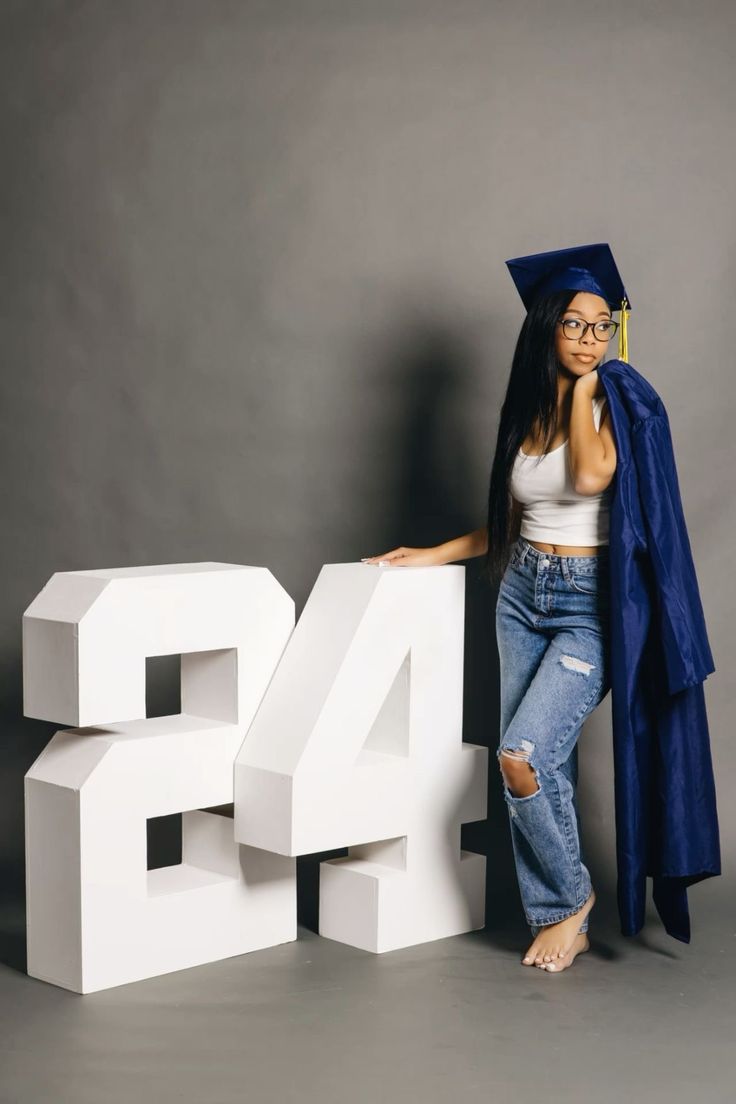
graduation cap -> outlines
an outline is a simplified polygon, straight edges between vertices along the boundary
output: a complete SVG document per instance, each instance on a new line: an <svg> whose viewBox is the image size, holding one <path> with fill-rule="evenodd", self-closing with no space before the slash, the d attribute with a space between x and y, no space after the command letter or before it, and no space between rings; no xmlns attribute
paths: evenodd
<svg viewBox="0 0 736 1104"><path fill-rule="evenodd" d="M558 290L566 289L592 292L602 297L613 310L621 310L621 321L619 331L619 359L628 361L627 323L630 303L608 243L594 243L588 245L556 250L509 259L505 262L527 311L539 296Z"/></svg>

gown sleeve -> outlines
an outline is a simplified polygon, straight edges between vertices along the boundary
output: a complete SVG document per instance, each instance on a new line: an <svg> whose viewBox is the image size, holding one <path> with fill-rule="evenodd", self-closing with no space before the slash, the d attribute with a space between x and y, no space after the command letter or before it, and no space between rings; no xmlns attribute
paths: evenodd
<svg viewBox="0 0 736 1104"><path fill-rule="evenodd" d="M634 426L632 436L632 457L637 469L639 490L656 595L656 614L670 696L701 682L715 671L681 499L669 423L665 414L650 415Z"/></svg>

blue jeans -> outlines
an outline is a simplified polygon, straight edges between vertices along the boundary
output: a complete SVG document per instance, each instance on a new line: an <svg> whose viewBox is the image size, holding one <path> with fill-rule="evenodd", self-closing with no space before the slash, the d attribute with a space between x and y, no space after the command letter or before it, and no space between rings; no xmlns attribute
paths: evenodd
<svg viewBox="0 0 736 1104"><path fill-rule="evenodd" d="M514 795L502 775L520 894L527 921L535 937L541 927L563 920L581 909L591 892L591 877L583 859L577 799L577 741L584 721L610 690L609 647L609 555L607 545L591 556L561 556L541 552L522 536L515 543L499 589L495 617L500 666L500 741L497 758L505 751L531 764L539 789L525 796ZM588 915L579 930L588 929Z"/></svg>

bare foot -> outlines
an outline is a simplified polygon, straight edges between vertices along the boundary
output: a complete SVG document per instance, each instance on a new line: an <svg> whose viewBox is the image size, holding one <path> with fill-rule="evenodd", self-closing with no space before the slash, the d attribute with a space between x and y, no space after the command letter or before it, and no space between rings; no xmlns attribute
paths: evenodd
<svg viewBox="0 0 736 1104"><path fill-rule="evenodd" d="M590 943L586 932L579 932L576 937L570 950L564 955L555 959L554 961L540 963L538 968L550 972L560 972L570 966L574 960L577 954L589 950Z"/></svg>
<svg viewBox="0 0 736 1104"><path fill-rule="evenodd" d="M582 924L595 902L595 892L591 889L591 894L579 911L559 922L542 927L522 960L523 965L538 965L560 960L571 950Z"/></svg>

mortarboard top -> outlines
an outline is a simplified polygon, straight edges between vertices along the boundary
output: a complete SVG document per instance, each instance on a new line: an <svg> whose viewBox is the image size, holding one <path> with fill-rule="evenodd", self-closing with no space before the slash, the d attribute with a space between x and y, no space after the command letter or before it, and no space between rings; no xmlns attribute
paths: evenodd
<svg viewBox="0 0 736 1104"><path fill-rule="evenodd" d="M588 291L603 297L612 309L621 311L621 322L619 332L619 358L626 361L628 356L626 323L630 309L630 303L608 243L595 243L587 245L556 250L509 259L505 262L527 311L540 295L563 289Z"/></svg>

